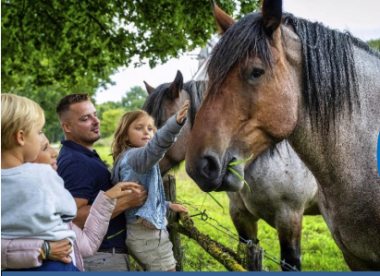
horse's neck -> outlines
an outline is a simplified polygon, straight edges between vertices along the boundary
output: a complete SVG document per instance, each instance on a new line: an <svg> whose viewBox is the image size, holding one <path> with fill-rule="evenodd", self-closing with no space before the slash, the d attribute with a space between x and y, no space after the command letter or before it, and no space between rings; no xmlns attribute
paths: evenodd
<svg viewBox="0 0 380 276"><path fill-rule="evenodd" d="M319 129L312 130L309 117L301 105L299 112L299 120L295 131L288 139L298 154L317 178L322 186L350 185L352 187L359 185L378 185L379 183L376 160L376 151L380 122L380 108L378 107L380 100L380 59L361 49L355 48L354 56L357 75L357 83L359 88L358 99L358 104L353 105L353 112L350 114L347 108L339 115L335 123L335 131L330 131L327 138L321 135L323 131Z"/></svg>

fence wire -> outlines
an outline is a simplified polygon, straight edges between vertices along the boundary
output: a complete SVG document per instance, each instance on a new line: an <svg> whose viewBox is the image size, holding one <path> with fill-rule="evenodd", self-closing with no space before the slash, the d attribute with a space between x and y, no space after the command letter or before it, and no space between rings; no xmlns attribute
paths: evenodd
<svg viewBox="0 0 380 276"><path fill-rule="evenodd" d="M206 210L202 211L197 207L191 203L184 200L177 196L178 200L182 202L181 203L189 206L198 212L198 213L190 217L198 219L211 226L220 232L229 237L239 242L242 241L247 244L252 245L262 250L264 254L264 257L273 262L279 265L283 268L292 271L299 271L295 266L291 266L291 265L285 262L285 260L280 260L275 256L271 254L266 250L260 247L255 244L250 240L246 240L242 237L238 235L220 223L218 221L207 215ZM208 222L208 220L215 222L218 226L216 226ZM219 229L222 228L223 230Z"/></svg>

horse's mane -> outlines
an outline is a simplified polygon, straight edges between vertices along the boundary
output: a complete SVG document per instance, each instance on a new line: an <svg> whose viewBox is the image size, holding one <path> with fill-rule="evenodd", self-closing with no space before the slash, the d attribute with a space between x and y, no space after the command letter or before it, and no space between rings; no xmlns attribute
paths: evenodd
<svg viewBox="0 0 380 276"><path fill-rule="evenodd" d="M243 63L250 57L257 56L261 59L265 67L269 68L273 68L273 58L270 50L270 46L264 29L262 26L260 13L251 13L242 18L230 27L223 35L215 46L211 54L207 67L207 71L209 79L209 95L216 93L232 67L238 63Z"/></svg>
<svg viewBox="0 0 380 276"><path fill-rule="evenodd" d="M152 91L148 96L142 108L144 110L149 114L155 119L155 124L157 128L158 129L162 127L164 123L163 120L163 114L164 108L162 108L163 100L165 97L165 93L168 89L169 88L171 83L164 83L159 86Z"/></svg>
<svg viewBox="0 0 380 276"><path fill-rule="evenodd" d="M303 98L306 110L312 120L317 126L321 123L320 127L327 132L331 123L335 122L336 116L347 104L351 113L354 102L358 104L358 92L357 77L353 55L353 45L379 58L380 54L371 49L368 45L348 33L344 33L327 28L320 23L315 23L296 17L291 14L285 13L283 17L283 23L292 26L299 37L302 45L303 72ZM260 13L253 13L247 15L238 21L229 28L214 48L207 69L209 77L209 95L215 95L228 73L234 65L244 63L250 58L256 56L260 58L266 68L272 70L274 65L270 47L270 43L264 29Z"/></svg>
<svg viewBox="0 0 380 276"><path fill-rule="evenodd" d="M186 82L183 87L183 91L184 89L189 95L190 99L189 120L191 127L191 129L194 124L195 116L203 100L207 87L207 82L205 81L197 81L191 80L193 81Z"/></svg>

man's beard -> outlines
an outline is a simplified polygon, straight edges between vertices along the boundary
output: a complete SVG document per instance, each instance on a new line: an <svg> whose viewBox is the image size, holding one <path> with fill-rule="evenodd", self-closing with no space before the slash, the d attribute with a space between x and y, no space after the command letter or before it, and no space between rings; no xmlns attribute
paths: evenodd
<svg viewBox="0 0 380 276"><path fill-rule="evenodd" d="M96 136L98 137L87 137L84 139L82 140L87 144L93 144L101 138L101 134L100 133Z"/></svg>

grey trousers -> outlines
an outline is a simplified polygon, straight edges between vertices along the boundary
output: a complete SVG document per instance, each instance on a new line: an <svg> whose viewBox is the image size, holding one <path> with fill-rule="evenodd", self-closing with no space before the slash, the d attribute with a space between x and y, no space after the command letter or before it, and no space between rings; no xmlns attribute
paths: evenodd
<svg viewBox="0 0 380 276"><path fill-rule="evenodd" d="M83 258L84 262L84 267L85 271L131 271L131 266L129 260L128 254L118 254L98 252L91 257Z"/></svg>

